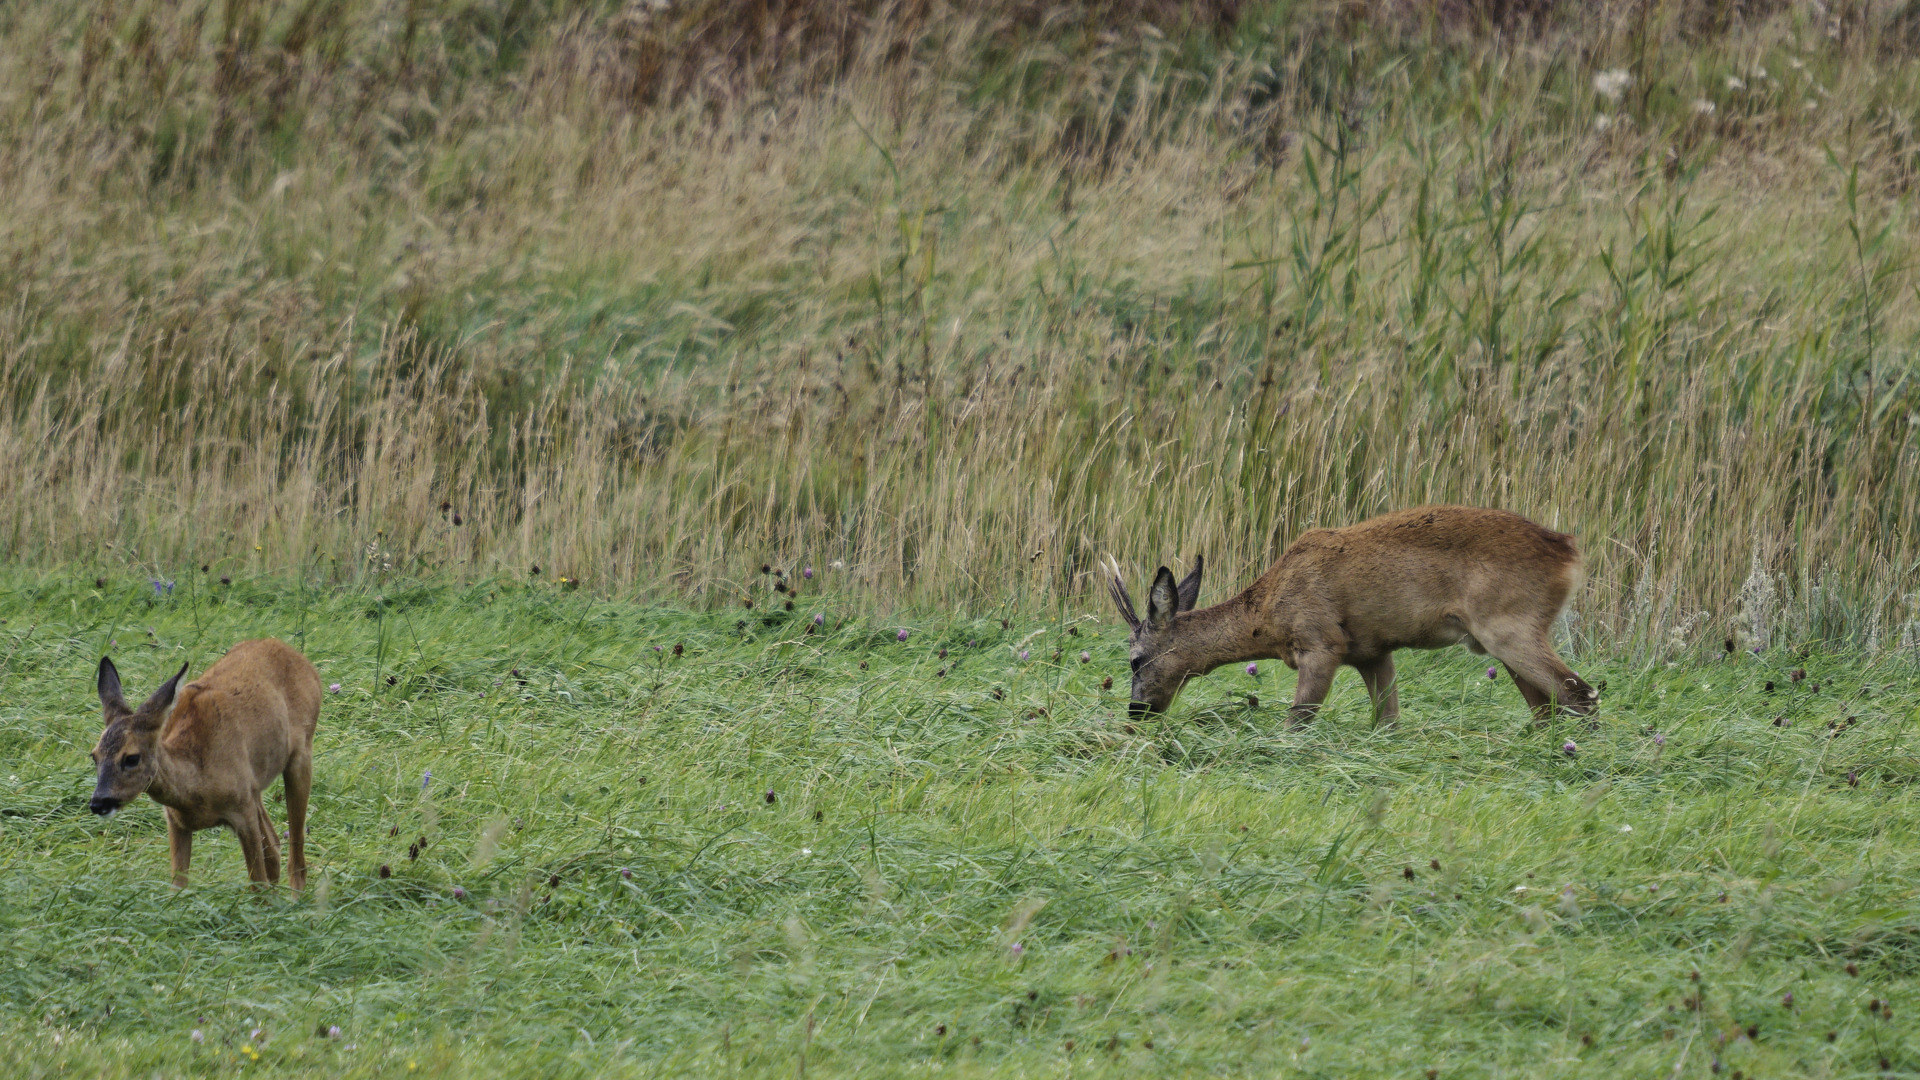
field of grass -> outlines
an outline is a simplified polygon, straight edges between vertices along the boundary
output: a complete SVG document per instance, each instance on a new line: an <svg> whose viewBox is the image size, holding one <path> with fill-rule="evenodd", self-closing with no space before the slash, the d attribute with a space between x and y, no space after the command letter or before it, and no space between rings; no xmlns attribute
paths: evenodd
<svg viewBox="0 0 1920 1080"><path fill-rule="evenodd" d="M0 1064L18 1076L1009 1075L1920 1077L1920 750L1920 266L1920 4L1886 1L811 0L18 0L0 5ZM1125 718L1126 654L1093 569L1109 553L1133 576L1204 553L1221 599L1307 529L1433 500L1505 507L1577 536L1589 571L1555 635L1603 697L1598 719L1530 728L1517 693L1465 652L1401 657L1402 724L1377 729L1351 672L1309 729L1286 729L1287 671L1221 672L1194 684L1164 723ZM159 809L90 816L94 664L112 652L132 694L263 634L300 646L324 674L307 893L250 891L230 835L202 834L191 888L172 891Z"/></svg>
<svg viewBox="0 0 1920 1080"><path fill-rule="evenodd" d="M754 611L688 613L502 578L465 583L180 576L170 591L133 576L8 572L0 590L0 1056L11 1075L131 1077L316 1072L339 1076L952 1075L1563 1076L1920 1076L1920 818L1916 672L1905 658L1785 648L1680 664L1569 656L1607 695L1598 720L1530 729L1515 691L1464 652L1404 655L1402 725L1376 730L1351 672L1311 728L1286 731L1287 672L1222 672L1193 684L1166 723L1127 724L1124 649L1112 618L1003 612L956 620L882 618L826 571L803 583L792 612L761 577ZM96 658L111 651L135 695L187 660L197 673L236 639L280 635L309 652L330 685L319 725L308 893L250 894L231 834L203 833L188 890L168 886L163 822L149 801L107 822L88 814Z"/></svg>
<svg viewBox="0 0 1920 1080"><path fill-rule="evenodd" d="M1758 590L1791 616L1782 638L1920 645L1920 393L1912 184L1920 172L1920 69L1910 4L1550 0L958 3L543 0L26 1L0 6L0 61L0 555L34 564L233 562L251 573L352 575L371 566L474 580L530 568L700 609L738 603L741 551L848 563L882 609L939 610L1096 597L1090 570L1104 553L1152 563L1201 550L1224 565L1269 559L1303 529L1433 500L1504 506L1579 536L1591 567L1580 633L1637 648L1717 645Z"/></svg>

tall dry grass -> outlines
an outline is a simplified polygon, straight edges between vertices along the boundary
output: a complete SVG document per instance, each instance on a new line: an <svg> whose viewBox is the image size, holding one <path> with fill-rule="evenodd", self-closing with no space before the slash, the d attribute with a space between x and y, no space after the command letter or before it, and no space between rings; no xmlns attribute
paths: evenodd
<svg viewBox="0 0 1920 1080"><path fill-rule="evenodd" d="M1225 7L1163 29L1147 5L989 9L855 5L826 65L769 62L787 29L707 40L699 6L586 10L500 3L105 3L83 13L35 0L1 16L0 97L0 487L0 542L11 559L182 573L232 565L325 575L547 573L601 587L737 603L766 562L815 565L824 583L887 605L1096 604L1094 557L1111 549L1136 568L1205 550L1222 596L1306 529L1430 499L1506 506L1578 534L1590 563L1575 636L1661 649L1825 638L1914 644L1920 513L1910 185L1920 165L1920 68L1901 54L1899 11L1780 4L1704 22L1696 6L1377 8L1370 13L1307 2ZM1616 68L1633 77L1612 101L1593 78Z"/></svg>

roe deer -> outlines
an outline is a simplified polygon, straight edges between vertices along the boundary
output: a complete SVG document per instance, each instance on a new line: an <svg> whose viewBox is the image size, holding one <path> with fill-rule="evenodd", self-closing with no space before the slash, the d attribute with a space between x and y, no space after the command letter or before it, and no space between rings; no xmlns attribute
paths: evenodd
<svg viewBox="0 0 1920 1080"><path fill-rule="evenodd" d="M322 694L318 671L303 655L278 639L241 642L194 681L178 688L185 665L135 711L126 706L117 669L107 657L100 661L97 686L107 725L92 754L97 767L97 784L89 806L96 815L109 816L144 792L165 808L174 886L186 886L194 832L225 824L239 837L250 880L277 884L280 876L279 841L260 797L275 776L283 776L288 825L290 885L297 891L306 883L305 827L312 772L312 743Z"/></svg>
<svg viewBox="0 0 1920 1080"><path fill-rule="evenodd" d="M1164 711L1187 680L1231 663L1276 657L1299 672L1292 717L1295 724L1313 718L1341 664L1359 669L1379 718L1391 721L1399 713L1392 652L1400 648L1441 648L1458 643L1501 660L1537 720L1547 719L1554 703L1581 715L1594 709L1599 695L1561 660L1550 643L1550 628L1582 574L1574 539L1507 511L1456 506L1429 506L1389 513L1346 528L1308 530L1269 569L1240 595L1213 607L1194 611L1204 562L1196 557L1192 572L1178 584L1164 565L1155 574L1145 619L1139 619L1115 561L1109 557L1109 593L1131 630L1132 714Z"/></svg>

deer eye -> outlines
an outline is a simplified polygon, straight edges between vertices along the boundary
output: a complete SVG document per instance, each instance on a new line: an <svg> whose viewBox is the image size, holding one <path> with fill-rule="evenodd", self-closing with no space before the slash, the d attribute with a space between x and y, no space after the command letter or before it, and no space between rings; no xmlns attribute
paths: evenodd
<svg viewBox="0 0 1920 1080"><path fill-rule="evenodd" d="M124 757L121 761L121 767L129 769L139 766L141 755L137 754L132 754Z"/></svg>
<svg viewBox="0 0 1920 1080"><path fill-rule="evenodd" d="M1145 661L1145 657L1134 657L1130 659L1130 667L1133 672L1137 673L1143 665Z"/></svg>

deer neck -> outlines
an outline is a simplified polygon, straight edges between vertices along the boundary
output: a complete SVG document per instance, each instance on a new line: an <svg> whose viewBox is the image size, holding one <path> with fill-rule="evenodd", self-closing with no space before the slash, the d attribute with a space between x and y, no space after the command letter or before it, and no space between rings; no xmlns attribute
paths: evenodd
<svg viewBox="0 0 1920 1080"><path fill-rule="evenodd" d="M170 751L167 745L167 731L152 745L156 771L146 790L148 795L161 805L181 807L189 794L198 788L201 771L198 761L187 755Z"/></svg>
<svg viewBox="0 0 1920 1080"><path fill-rule="evenodd" d="M1179 628L1184 651L1189 658L1187 666L1194 674L1204 674L1227 664L1287 656L1291 647L1249 601L1248 594L1244 593L1223 603L1188 613L1180 617Z"/></svg>

